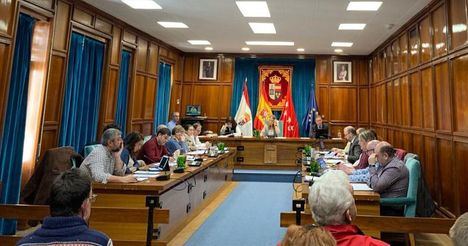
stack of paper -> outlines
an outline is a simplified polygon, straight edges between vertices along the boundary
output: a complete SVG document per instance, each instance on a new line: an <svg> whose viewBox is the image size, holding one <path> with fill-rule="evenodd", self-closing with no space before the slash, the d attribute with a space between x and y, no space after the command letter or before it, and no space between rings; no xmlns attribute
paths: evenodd
<svg viewBox="0 0 468 246"><path fill-rule="evenodd" d="M351 183L352 186L354 191L372 191L372 187L371 189L366 183Z"/></svg>

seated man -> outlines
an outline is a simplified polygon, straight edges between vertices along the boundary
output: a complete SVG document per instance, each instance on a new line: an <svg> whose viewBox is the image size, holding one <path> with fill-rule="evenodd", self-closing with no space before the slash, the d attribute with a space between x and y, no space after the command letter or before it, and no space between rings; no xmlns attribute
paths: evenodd
<svg viewBox="0 0 468 246"><path fill-rule="evenodd" d="M361 148L359 144L359 138L354 127L350 126L346 126L343 131L345 139L348 141L347 147L349 148L343 150L335 149L331 149L338 153L339 156L343 156L347 155L347 161L351 163L353 163L360 159L361 152Z"/></svg>
<svg viewBox="0 0 468 246"><path fill-rule="evenodd" d="M89 177L79 169L72 169L66 171L56 178L51 188L50 199L50 217L45 218L41 227L32 233L26 236L17 243L17 245L108 245L112 245L112 240L103 233L90 229L87 222L90 216L91 210L91 200L92 196L91 181Z"/></svg>
<svg viewBox="0 0 468 246"><path fill-rule="evenodd" d="M84 160L80 167L84 171L90 175L94 181L103 183L112 182L119 182L123 183L136 182L135 176L131 175L124 176L126 169L124 163L121 159L121 153L123 150L123 142L120 130L114 128L110 128L105 131L102 136L101 145L97 146Z"/></svg>
<svg viewBox="0 0 468 246"><path fill-rule="evenodd" d="M352 224L355 218L357 212L354 199L352 193L352 189L346 175L342 172L332 170L321 176L312 186L308 198L314 220L318 225L322 226L331 233L337 242L337 246L352 245L388 245L388 244L363 234L358 227Z"/></svg>
<svg viewBox="0 0 468 246"><path fill-rule="evenodd" d="M318 139L320 138L324 139L328 139L329 137L329 129L327 124L323 123L323 121L322 116L318 115L317 115L315 119L315 123L310 129L309 137Z"/></svg>
<svg viewBox="0 0 468 246"><path fill-rule="evenodd" d="M406 197L408 188L409 176L408 170L403 162L395 154L395 150L391 145L382 146L382 142L377 146L377 150L375 156L379 165L378 167L372 166L369 167L370 179L369 177L368 185L376 192L380 194L381 198L387 198ZM396 216L403 215L404 207L402 206L394 207L386 206L381 209L381 215L389 215Z"/></svg>
<svg viewBox="0 0 468 246"><path fill-rule="evenodd" d="M189 152L188 146L185 142L185 130L182 126L178 125L176 125L172 131L172 136L171 138L165 145L170 156L171 155L172 156L177 150L180 154L184 154L188 152Z"/></svg>
<svg viewBox="0 0 468 246"><path fill-rule="evenodd" d="M139 160L143 160L146 164L159 162L164 155L169 155L168 151L165 146L171 134L169 128L163 127L157 131L156 135L146 142L143 146L139 153L138 158Z"/></svg>
<svg viewBox="0 0 468 246"><path fill-rule="evenodd" d="M196 144L197 148L206 148L211 146L210 142L208 142L202 143L199 138L199 136L202 132L202 125L199 123L197 122L193 125L195 129L194 134L195 146Z"/></svg>
<svg viewBox="0 0 468 246"><path fill-rule="evenodd" d="M465 213L459 217L454 224L450 230L449 234L454 246L466 246L468 242L468 213Z"/></svg>

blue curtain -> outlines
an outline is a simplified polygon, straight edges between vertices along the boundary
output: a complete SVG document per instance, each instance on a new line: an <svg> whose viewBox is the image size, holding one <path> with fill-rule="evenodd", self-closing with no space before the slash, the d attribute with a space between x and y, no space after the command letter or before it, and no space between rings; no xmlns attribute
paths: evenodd
<svg viewBox="0 0 468 246"><path fill-rule="evenodd" d="M85 144L96 140L98 124L101 90L101 85L105 44L77 33L72 33L71 43L69 53L69 60L67 78L63 106L62 118L60 134L60 146L72 146L77 151L81 152Z"/></svg>
<svg viewBox="0 0 468 246"><path fill-rule="evenodd" d="M161 124L166 124L168 120L169 108L170 103L171 81L171 65L161 62L159 66L159 78L156 99L155 115L154 126L155 131L157 126Z"/></svg>
<svg viewBox="0 0 468 246"><path fill-rule="evenodd" d="M246 78L248 87L252 113L255 117L259 98L259 77L258 66L265 65L276 65L293 66L292 82L293 84L293 99L298 122L300 124L307 113L307 104L310 90L315 90L315 60L311 59L270 58L236 58L235 65L235 71L233 87L233 92L231 102L231 116L235 116L242 94L243 84ZM305 130L301 125L300 134L302 136L308 136Z"/></svg>
<svg viewBox="0 0 468 246"><path fill-rule="evenodd" d="M117 105L115 117L115 123L121 127L122 133L124 136L126 133L127 112L128 100L129 76L130 65L131 61L131 53L127 51L123 51L122 53L120 71L118 90Z"/></svg>
<svg viewBox="0 0 468 246"><path fill-rule="evenodd" d="M22 163L24 136L25 138L25 130L29 77L31 54L31 50L34 26L36 21L30 16L24 14L20 14L15 44L14 55L8 97L7 105L0 151L0 178L3 184L1 195L1 204L13 204L18 203L20 190ZM0 220L0 230L1 234L15 234L16 222L9 220Z"/></svg>

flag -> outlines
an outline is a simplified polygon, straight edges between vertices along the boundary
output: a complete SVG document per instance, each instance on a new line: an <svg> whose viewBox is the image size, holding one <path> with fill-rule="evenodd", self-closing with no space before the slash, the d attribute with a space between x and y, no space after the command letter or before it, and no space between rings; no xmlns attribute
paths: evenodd
<svg viewBox="0 0 468 246"><path fill-rule="evenodd" d="M302 122L302 126L306 133L307 133L308 136L310 132L311 123L312 125L315 121L315 117L318 111L314 90L311 88L310 90L308 107L307 108L307 113L304 118Z"/></svg>
<svg viewBox="0 0 468 246"><path fill-rule="evenodd" d="M265 90L262 88L260 88L261 93L260 94L259 103L257 109L257 114L254 121L254 128L260 131L261 131L268 120L271 117L272 113L271 109L266 100Z"/></svg>
<svg viewBox="0 0 468 246"><path fill-rule="evenodd" d="M249 99L247 85L247 79L246 77L243 88L243 92L239 106L237 112L235 116L235 120L237 124L240 128L242 136L253 136L252 123L252 114L251 112Z"/></svg>
<svg viewBox="0 0 468 246"><path fill-rule="evenodd" d="M280 119L283 123L283 136L286 137L299 137L299 126L296 115L294 107L294 104L291 95L291 89L289 88L286 96L286 100L284 108Z"/></svg>

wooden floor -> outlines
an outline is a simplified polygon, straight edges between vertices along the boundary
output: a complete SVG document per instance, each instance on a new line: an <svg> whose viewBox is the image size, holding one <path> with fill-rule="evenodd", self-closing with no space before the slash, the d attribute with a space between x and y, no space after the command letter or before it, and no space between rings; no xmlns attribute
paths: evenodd
<svg viewBox="0 0 468 246"><path fill-rule="evenodd" d="M175 246L184 245L187 240L191 237L206 220L224 201L234 189L238 184L235 182L228 182L219 192L216 198L206 207L189 223L168 243L168 246Z"/></svg>

